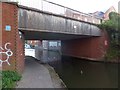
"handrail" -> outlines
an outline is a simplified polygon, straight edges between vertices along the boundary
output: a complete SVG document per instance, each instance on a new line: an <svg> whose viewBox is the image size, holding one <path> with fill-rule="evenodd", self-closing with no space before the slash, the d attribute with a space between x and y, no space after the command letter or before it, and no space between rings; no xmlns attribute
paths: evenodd
<svg viewBox="0 0 120 90"><path fill-rule="evenodd" d="M100 19L102 19L97 16L94 16L90 14L84 13L79 11L65 6L58 4L55 3L50 1L44 0L43 1L59 6L70 10L71 10L85 15L93 17Z"/></svg>
<svg viewBox="0 0 120 90"><path fill-rule="evenodd" d="M47 11L53 13L59 13L57 12L52 11L54 12L46 10L43 9L44 8L45 8L47 7L45 6L44 6L43 2L45 2L49 4L57 6L62 8L65 10L61 13L64 13L64 17L65 16L73 18L80 20L84 20L83 21L92 23L96 24L100 24L102 20L101 18L95 15L88 14L81 12L77 10L72 9L62 5L54 3L50 1L44 0L42 0L42 7L44 7L41 9L44 11Z"/></svg>
<svg viewBox="0 0 120 90"><path fill-rule="evenodd" d="M81 20L87 22L96 24L100 24L102 19L100 17L93 15L84 13L77 10L72 9L68 7L58 4L52 2L47 0L41 0L39 5L39 2L38 4L36 3L38 5L35 6L31 4L25 3L22 4L28 4L24 6L26 6L34 8L39 9L43 11L46 11L50 13L57 14L67 17L73 18L74 19ZM15 0L8 0L11 1L17 1Z"/></svg>

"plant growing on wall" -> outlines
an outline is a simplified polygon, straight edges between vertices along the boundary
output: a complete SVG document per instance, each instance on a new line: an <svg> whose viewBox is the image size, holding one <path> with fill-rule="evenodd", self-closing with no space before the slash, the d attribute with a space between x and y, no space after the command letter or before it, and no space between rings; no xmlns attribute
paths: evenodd
<svg viewBox="0 0 120 90"><path fill-rule="evenodd" d="M100 25L98 25L101 29L105 29L108 33L110 41L110 45L107 55L106 53L106 58L109 59L116 59L120 58L120 14L113 12L112 11L109 15L109 20L105 21Z"/></svg>

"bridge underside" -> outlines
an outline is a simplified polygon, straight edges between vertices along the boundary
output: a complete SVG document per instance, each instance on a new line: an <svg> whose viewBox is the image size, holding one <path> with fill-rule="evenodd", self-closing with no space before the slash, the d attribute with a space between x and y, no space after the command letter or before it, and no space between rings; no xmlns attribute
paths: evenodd
<svg viewBox="0 0 120 90"><path fill-rule="evenodd" d="M106 41L108 40L107 37L106 31L105 33L103 30L102 35L103 36L94 36L82 35L68 34L62 33L48 32L44 32L43 30L43 32L39 30L38 31L32 30L33 31L29 30L19 30L23 33L25 41L26 40L61 40L61 47L62 55L72 56L75 57L82 58L90 60L99 61L103 59L106 52L108 46Z"/></svg>
<svg viewBox="0 0 120 90"><path fill-rule="evenodd" d="M62 33L47 32L34 31L22 30L23 31L20 30L24 35L25 40L69 40L74 39L87 38L92 36L82 35L68 34Z"/></svg>

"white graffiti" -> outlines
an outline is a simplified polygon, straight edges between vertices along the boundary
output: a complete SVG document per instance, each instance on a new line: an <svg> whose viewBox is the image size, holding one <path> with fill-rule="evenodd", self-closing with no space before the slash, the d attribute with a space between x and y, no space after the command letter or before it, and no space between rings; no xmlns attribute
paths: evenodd
<svg viewBox="0 0 120 90"><path fill-rule="evenodd" d="M14 53L10 50L12 49L8 49L7 46L11 44L10 43L6 43L3 49L1 46L0 48L2 51L0 51L0 55L2 56L3 54L7 56L5 60L2 60L0 57L0 66L3 66L1 65L5 62L9 65L10 65L9 60L10 56L14 55L12 54ZM4 49L6 51L3 51Z"/></svg>

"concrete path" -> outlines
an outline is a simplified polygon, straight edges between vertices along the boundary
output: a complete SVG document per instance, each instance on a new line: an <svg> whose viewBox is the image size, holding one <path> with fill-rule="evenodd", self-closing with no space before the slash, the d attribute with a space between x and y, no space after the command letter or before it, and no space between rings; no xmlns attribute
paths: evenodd
<svg viewBox="0 0 120 90"><path fill-rule="evenodd" d="M29 57L26 57L25 70L22 76L21 82L20 80L17 84L17 87L15 88L54 88L53 81L52 83L51 77L47 68L44 66L36 62L33 58Z"/></svg>

